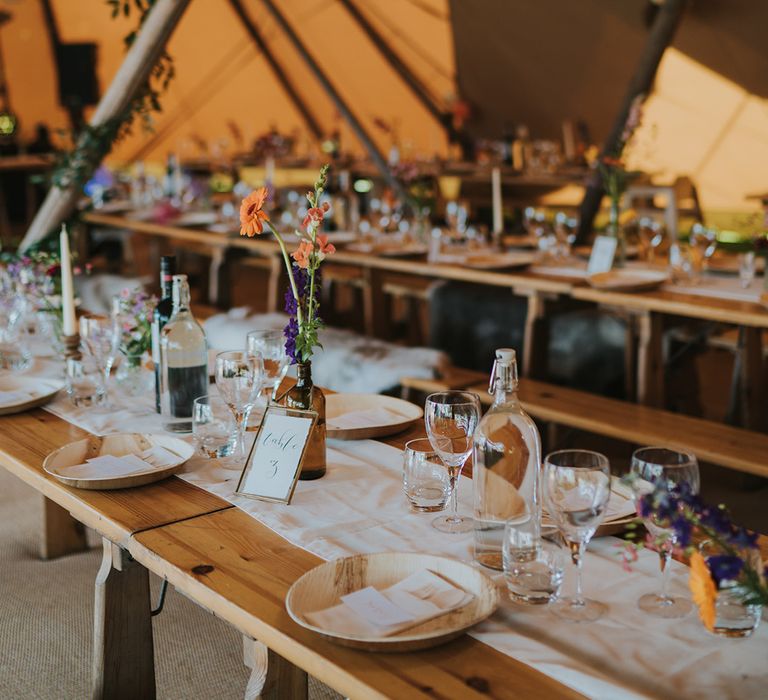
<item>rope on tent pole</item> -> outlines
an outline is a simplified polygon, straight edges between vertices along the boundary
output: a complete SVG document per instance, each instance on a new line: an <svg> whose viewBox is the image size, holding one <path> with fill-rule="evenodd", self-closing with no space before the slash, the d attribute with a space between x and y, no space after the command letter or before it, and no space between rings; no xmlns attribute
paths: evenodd
<svg viewBox="0 0 768 700"><path fill-rule="evenodd" d="M90 122L92 126L102 125L125 110L156 64L170 36L177 25L190 0L157 0L148 14L114 78L96 108ZM53 184L20 245L21 252L40 241L53 230L73 211L79 195L79 188L73 183L63 189Z"/></svg>
<svg viewBox="0 0 768 700"><path fill-rule="evenodd" d="M364 127L354 114L325 73L309 52L305 45L272 0L261 0L275 19L323 88L364 147L384 179L403 201L408 198L401 182L394 176L380 151Z"/></svg>

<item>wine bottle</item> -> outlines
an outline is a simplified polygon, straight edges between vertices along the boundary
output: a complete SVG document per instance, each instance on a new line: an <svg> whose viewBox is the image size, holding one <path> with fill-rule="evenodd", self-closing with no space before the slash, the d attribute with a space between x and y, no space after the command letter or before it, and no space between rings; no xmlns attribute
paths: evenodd
<svg viewBox="0 0 768 700"><path fill-rule="evenodd" d="M176 256L171 256L161 256L160 272L161 297L154 309L151 328L151 345L155 376L155 401L157 414L161 412L160 393L161 378L160 367L160 332L168 321L173 311L173 300L172 296L173 278L176 272Z"/></svg>
<svg viewBox="0 0 768 700"><path fill-rule="evenodd" d="M205 333L190 311L190 293L186 275L173 275L173 309L171 317L160 333L161 397L161 409L163 428L173 432L191 432L193 400L209 393L207 346Z"/></svg>
<svg viewBox="0 0 768 700"><path fill-rule="evenodd" d="M494 402L477 427L473 440L474 543L474 558L479 564L498 570L502 570L502 548L505 526L510 528L509 548L517 553L535 549L541 533L541 442L535 423L523 410L517 396L518 382L515 351L511 349L497 349L488 392L494 395Z"/></svg>

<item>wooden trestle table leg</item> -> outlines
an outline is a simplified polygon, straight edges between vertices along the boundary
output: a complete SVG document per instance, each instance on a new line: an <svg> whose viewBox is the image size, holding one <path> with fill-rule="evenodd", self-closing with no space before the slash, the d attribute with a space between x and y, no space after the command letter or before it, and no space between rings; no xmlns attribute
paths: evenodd
<svg viewBox="0 0 768 700"><path fill-rule="evenodd" d="M548 371L549 331L549 320L547 316L547 296L537 291L529 291L527 295L527 308L523 344L522 373L524 377L535 379L546 379Z"/></svg>
<svg viewBox="0 0 768 700"><path fill-rule="evenodd" d="M762 348L762 329L753 327L740 326L739 330L738 351L740 355L739 367L740 371L739 383L740 387L740 410L742 422L742 426L751 430L765 430L763 355Z"/></svg>
<svg viewBox="0 0 768 700"><path fill-rule="evenodd" d="M364 270L363 302L364 312L364 327L366 336L382 339L389 339L389 324L387 298L384 292L384 281L382 271L367 266Z"/></svg>
<svg viewBox="0 0 768 700"><path fill-rule="evenodd" d="M53 501L43 496L42 501L42 528L40 546L40 555L43 560L52 559L69 554L84 551L88 549L85 527L81 523L71 516L69 512Z"/></svg>
<svg viewBox="0 0 768 700"><path fill-rule="evenodd" d="M306 700L308 693L308 676L306 672L287 661L258 641L244 635L244 664L252 670L245 693L245 700Z"/></svg>
<svg viewBox="0 0 768 700"><path fill-rule="evenodd" d="M92 673L92 700L154 700L156 692L149 578L148 571L130 557L127 552L104 538L102 563L96 579L95 592L94 641Z"/></svg>
<svg viewBox="0 0 768 700"><path fill-rule="evenodd" d="M652 312L645 312L638 317L637 390L638 403L663 409L665 401L663 343L663 316Z"/></svg>

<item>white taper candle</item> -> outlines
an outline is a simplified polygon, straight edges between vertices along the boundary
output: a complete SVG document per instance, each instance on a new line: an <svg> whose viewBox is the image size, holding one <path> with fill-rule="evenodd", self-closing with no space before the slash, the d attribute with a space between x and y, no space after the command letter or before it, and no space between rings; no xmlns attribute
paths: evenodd
<svg viewBox="0 0 768 700"><path fill-rule="evenodd" d="M68 234L65 225L62 225L60 236L61 278L61 299L63 315L63 334L71 336L77 332L73 277Z"/></svg>
<svg viewBox="0 0 768 700"><path fill-rule="evenodd" d="M493 222L493 233L503 233L502 197L501 190L501 173L498 167L492 168L492 200Z"/></svg>

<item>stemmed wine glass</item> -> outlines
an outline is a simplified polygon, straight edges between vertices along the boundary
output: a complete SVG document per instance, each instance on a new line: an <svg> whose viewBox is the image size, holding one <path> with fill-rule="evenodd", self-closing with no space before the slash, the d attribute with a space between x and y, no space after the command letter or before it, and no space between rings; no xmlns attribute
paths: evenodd
<svg viewBox="0 0 768 700"><path fill-rule="evenodd" d="M285 351L285 340L282 330L255 330L248 333L246 349L249 354L260 355L263 363L264 379L263 385L267 391L271 388L270 399L274 400L279 387L287 372L290 360Z"/></svg>
<svg viewBox="0 0 768 700"><path fill-rule="evenodd" d="M452 514L441 516L432 521L432 526L439 531L452 534L468 532L473 529L473 520L458 515L458 482L462 469L472 450L474 431L480 419L480 404L478 396L474 393L458 391L445 391L431 394L426 398L425 415L426 430L431 444L448 470L451 484Z"/></svg>
<svg viewBox="0 0 768 700"><path fill-rule="evenodd" d="M79 318L79 328L80 336L88 353L96 363L104 376L104 405L109 405L108 388L108 380L118 352L120 340L119 320L117 316L112 318L105 316L90 315Z"/></svg>
<svg viewBox="0 0 768 700"><path fill-rule="evenodd" d="M226 351L217 354L215 362L215 382L220 395L233 412L237 426L237 446L235 451L238 456L245 456L245 429L248 417L261 389L263 380L263 363L260 355L250 354L244 351Z"/></svg>
<svg viewBox="0 0 768 700"><path fill-rule="evenodd" d="M634 488L638 498L652 489L661 485L666 490L685 484L693 495L698 493L700 482L698 463L692 454L659 447L643 447L633 453L631 463L631 473L637 477ZM688 614L693 606L688 599L669 595L667 591L669 564L676 541L675 533L666 521L653 515L643 519L647 530L654 538L657 544L662 575L661 589L659 593L651 593L641 596L637 606L646 613L663 618L679 618Z"/></svg>
<svg viewBox="0 0 768 700"><path fill-rule="evenodd" d="M571 598L562 598L553 604L553 611L557 616L567 620L577 622L597 620L606 610L606 605L583 597L582 590L582 563L584 550L604 517L611 492L610 469L608 459L602 454L585 450L562 450L550 454L545 458L544 481L544 497L548 512L571 550L572 560L577 570L577 583L575 596Z"/></svg>

